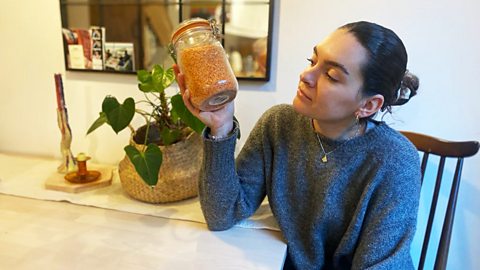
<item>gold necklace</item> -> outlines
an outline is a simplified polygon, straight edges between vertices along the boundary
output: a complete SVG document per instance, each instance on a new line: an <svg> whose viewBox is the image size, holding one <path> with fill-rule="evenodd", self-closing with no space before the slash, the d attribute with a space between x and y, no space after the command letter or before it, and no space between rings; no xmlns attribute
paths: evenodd
<svg viewBox="0 0 480 270"><path fill-rule="evenodd" d="M320 144L323 154L322 160L321 158L322 163L327 163L328 161L327 155L331 154L332 153L343 145L347 142L354 138L354 137L358 136L360 128L360 123L359 125L358 121L356 125L357 127L355 134L350 137L343 142L332 150L328 152L325 151L323 144L319 135L318 132L315 131L316 136ZM313 118L312 120L312 124L314 127Z"/></svg>

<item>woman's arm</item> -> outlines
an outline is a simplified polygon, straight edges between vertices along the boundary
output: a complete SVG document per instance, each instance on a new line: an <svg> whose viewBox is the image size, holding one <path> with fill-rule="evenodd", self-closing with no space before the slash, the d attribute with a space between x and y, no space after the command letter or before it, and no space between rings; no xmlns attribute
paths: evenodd
<svg viewBox="0 0 480 270"><path fill-rule="evenodd" d="M252 165L239 166L248 171L253 172L252 177L242 177L237 171L234 155L237 135L239 131L238 123L234 121L234 103L230 102L223 107L215 111L202 111L191 104L189 92L186 88L184 75L180 71L177 65L173 66L177 82L187 109L207 126L204 135L204 153L203 164L199 181L199 191L201 207L209 228L213 230L224 230L229 228L239 221L252 215L258 207L265 196L265 188L263 172L262 153L258 151L242 151L244 159L256 161ZM247 139L246 145L254 145L261 144L262 136L261 127L257 127L256 132Z"/></svg>
<svg viewBox="0 0 480 270"><path fill-rule="evenodd" d="M411 243L416 230L417 216L420 192L420 169L417 151L402 151L402 161L396 162L393 160L387 161L389 165L394 164L382 177L381 183L374 189L373 193L366 209L362 230L357 248L353 260L352 269L414 269L410 253Z"/></svg>
<svg viewBox="0 0 480 270"><path fill-rule="evenodd" d="M205 218L209 229L214 230L224 230L231 227L243 219L247 218L253 214L262 202L265 196L264 156L263 152L264 148L264 138L261 124L262 120L260 120L252 131L235 164L234 154L238 129L238 123L234 121L234 131L226 138L215 141L207 139L204 142L204 160L199 185L200 201Z"/></svg>

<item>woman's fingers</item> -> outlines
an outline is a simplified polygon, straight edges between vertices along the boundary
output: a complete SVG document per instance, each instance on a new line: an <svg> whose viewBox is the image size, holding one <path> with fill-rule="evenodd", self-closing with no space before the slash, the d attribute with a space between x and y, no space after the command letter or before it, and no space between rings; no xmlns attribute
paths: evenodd
<svg viewBox="0 0 480 270"><path fill-rule="evenodd" d="M173 69L175 74L177 74L179 70L178 65L174 63L172 66Z"/></svg>
<svg viewBox="0 0 480 270"><path fill-rule="evenodd" d="M200 111L198 108L194 107L190 100L190 92L187 90L186 90L182 93L182 97L185 105L189 111L197 117L199 116Z"/></svg>
<svg viewBox="0 0 480 270"><path fill-rule="evenodd" d="M172 67L174 71L175 75L175 76L180 73L180 72L179 68L177 64L173 64Z"/></svg>
<svg viewBox="0 0 480 270"><path fill-rule="evenodd" d="M178 65L177 64L173 64L172 68L173 68L177 83L180 89L181 94L185 105L190 112L198 118L200 113L200 110L193 106L190 100L190 94L188 90L185 86L184 76L179 69Z"/></svg>
<svg viewBox="0 0 480 270"><path fill-rule="evenodd" d="M185 91L186 87L185 86L185 82L183 73L181 73L177 64L172 65L174 72L177 83L180 89L181 94L183 95Z"/></svg>

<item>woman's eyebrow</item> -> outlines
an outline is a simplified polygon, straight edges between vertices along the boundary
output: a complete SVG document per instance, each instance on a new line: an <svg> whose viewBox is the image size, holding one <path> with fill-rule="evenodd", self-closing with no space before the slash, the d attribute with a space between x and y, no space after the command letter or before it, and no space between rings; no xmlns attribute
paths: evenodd
<svg viewBox="0 0 480 270"><path fill-rule="evenodd" d="M339 69L344 73L347 75L349 75L349 73L347 69L346 70L345 66L337 62L328 60L326 60L324 61L325 65L326 65L335 67Z"/></svg>
<svg viewBox="0 0 480 270"><path fill-rule="evenodd" d="M326 65L335 67L339 69L344 73L347 75L349 75L349 73L345 66L335 61L329 60L325 60L322 62ZM315 46L314 45L313 50L314 54L318 57L317 47Z"/></svg>

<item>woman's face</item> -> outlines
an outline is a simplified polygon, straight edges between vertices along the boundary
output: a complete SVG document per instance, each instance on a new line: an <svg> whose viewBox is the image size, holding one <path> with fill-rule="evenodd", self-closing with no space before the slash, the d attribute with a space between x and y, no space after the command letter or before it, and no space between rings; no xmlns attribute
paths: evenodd
<svg viewBox="0 0 480 270"><path fill-rule="evenodd" d="M362 105L362 96L360 92L363 82L360 68L367 59L367 52L360 44L353 35L344 30L336 30L323 41L314 47L313 55L308 60L308 67L301 73L297 93L293 101L293 106L297 112L306 116L316 119L321 122L340 123L351 123L355 117L355 113Z"/></svg>

